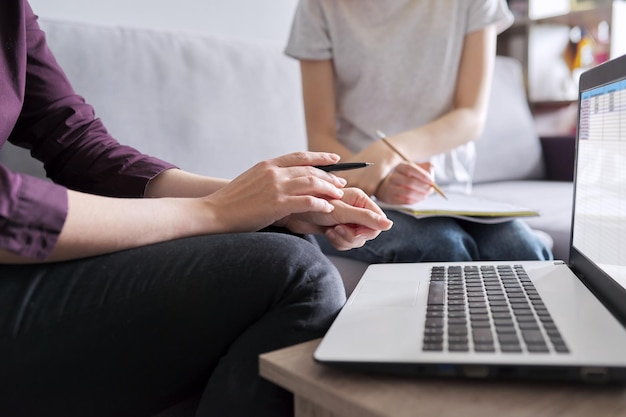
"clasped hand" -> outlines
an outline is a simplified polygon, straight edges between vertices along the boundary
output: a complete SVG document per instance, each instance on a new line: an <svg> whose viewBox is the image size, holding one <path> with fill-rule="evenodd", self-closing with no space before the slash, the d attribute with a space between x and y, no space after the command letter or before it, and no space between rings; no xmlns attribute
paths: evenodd
<svg viewBox="0 0 626 417"><path fill-rule="evenodd" d="M367 240L375 238L382 231L387 230L393 225L380 208L361 190L354 188L344 188L346 180L313 167L313 165L326 165L335 163L340 159L336 154L311 152L296 152L258 163L216 192L206 197L206 201L215 215L214 219L224 231L255 231L270 225L283 226L296 233L324 233L332 244L340 251L362 246Z"/></svg>

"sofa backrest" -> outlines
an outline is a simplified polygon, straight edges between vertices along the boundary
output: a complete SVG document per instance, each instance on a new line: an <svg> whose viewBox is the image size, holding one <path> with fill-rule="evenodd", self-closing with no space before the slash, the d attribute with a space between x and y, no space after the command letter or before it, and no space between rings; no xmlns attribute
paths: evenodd
<svg viewBox="0 0 626 417"><path fill-rule="evenodd" d="M115 138L146 153L162 158L192 172L221 177L233 177L257 161L306 148L298 63L282 54L283 45L233 40L186 33L134 28L89 25L80 23L41 19L40 24L46 33L49 45L77 92L95 107L96 114Z"/></svg>
<svg viewBox="0 0 626 417"><path fill-rule="evenodd" d="M298 63L282 54L283 45L218 38L205 35L134 28L103 26L43 19L39 22L47 35L49 45L77 91L92 105L113 136L122 142L196 173L222 177L233 177L260 160L307 148ZM540 144L534 132L524 93L519 63L506 58L498 58L488 119L484 133L477 143L478 157L475 173L477 181L540 177L542 173ZM0 159L17 171L42 172L41 168L30 163L23 152L3 149Z"/></svg>
<svg viewBox="0 0 626 417"><path fill-rule="evenodd" d="M482 135L476 141L476 149L477 159L474 174L474 183L510 180L537 179L545 177L545 169L541 145L528 104L522 72L521 63L511 57L497 56L495 65L487 118Z"/></svg>

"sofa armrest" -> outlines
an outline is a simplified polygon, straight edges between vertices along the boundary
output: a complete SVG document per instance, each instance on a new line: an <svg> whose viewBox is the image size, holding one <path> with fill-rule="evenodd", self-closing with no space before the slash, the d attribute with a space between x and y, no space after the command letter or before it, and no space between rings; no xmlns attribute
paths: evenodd
<svg viewBox="0 0 626 417"><path fill-rule="evenodd" d="M546 171L546 179L553 181L573 181L574 166L575 160L575 145L576 143L575 136L569 135L563 136L554 136L540 137Z"/></svg>

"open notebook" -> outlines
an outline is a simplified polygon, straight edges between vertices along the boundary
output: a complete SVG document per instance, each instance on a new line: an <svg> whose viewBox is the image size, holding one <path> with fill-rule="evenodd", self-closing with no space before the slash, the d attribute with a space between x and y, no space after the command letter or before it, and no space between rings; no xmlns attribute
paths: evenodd
<svg viewBox="0 0 626 417"><path fill-rule="evenodd" d="M540 215L538 210L470 194L452 193L447 193L447 200L437 194L432 194L425 200L412 205L394 205L378 202L379 206L388 209L393 209L407 213L419 218L423 217L440 216L449 216L482 223L494 223L507 221L517 217L531 217Z"/></svg>
<svg viewBox="0 0 626 417"><path fill-rule="evenodd" d="M626 382L626 178L626 55L592 69L582 75L580 80L578 128L570 265L560 261L438 263L371 265L314 353L316 361L336 366L427 376L490 378L536 378L601 382Z"/></svg>

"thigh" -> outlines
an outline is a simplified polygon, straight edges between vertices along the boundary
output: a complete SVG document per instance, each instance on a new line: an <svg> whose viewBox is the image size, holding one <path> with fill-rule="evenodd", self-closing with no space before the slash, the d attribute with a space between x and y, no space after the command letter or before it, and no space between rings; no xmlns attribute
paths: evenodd
<svg viewBox="0 0 626 417"><path fill-rule="evenodd" d="M209 236L179 240L77 261L35 266L0 266L0 414L11 411L10 415L117 416L149 415L187 394L191 388L205 385L219 360L237 338L270 311L295 304L294 320L272 323L294 337L277 337L262 346L251 346L249 351L269 349L319 335L328 324L343 301L340 279L318 250L305 240L287 234L251 233L247 234Z"/></svg>
<svg viewBox="0 0 626 417"><path fill-rule="evenodd" d="M472 236L478 247L479 255L479 260L548 260L553 258L550 250L541 239L526 223L516 218L515 220L493 224L484 224L469 222L465 222L463 226Z"/></svg>
<svg viewBox="0 0 626 417"><path fill-rule="evenodd" d="M474 259L477 255L477 249L472 237L454 218L446 217L435 217L419 218L393 210L385 210L386 215L394 222L392 229L381 233L377 238L367 242L363 247L343 252L337 251L332 248L323 236L319 238L320 245L325 253L337 256L343 256L370 263L430 262L441 261L462 261Z"/></svg>

